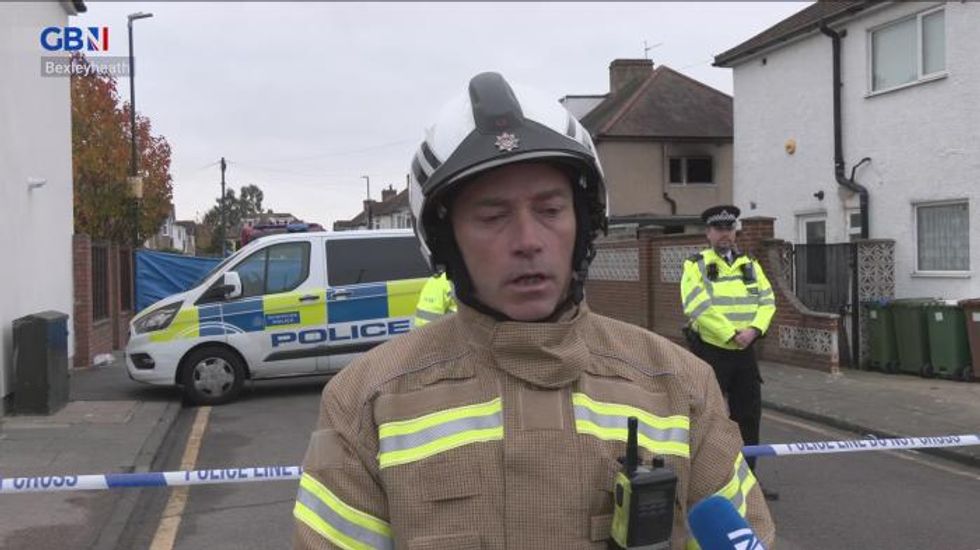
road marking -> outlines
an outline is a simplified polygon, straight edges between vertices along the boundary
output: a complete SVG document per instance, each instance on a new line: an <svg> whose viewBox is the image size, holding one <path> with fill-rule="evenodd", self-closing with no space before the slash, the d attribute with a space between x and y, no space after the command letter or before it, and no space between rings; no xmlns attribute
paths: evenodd
<svg viewBox="0 0 980 550"><path fill-rule="evenodd" d="M149 550L169 550L173 548L183 512L187 502L189 487L184 486L172 488L159 525L152 542ZM195 418L185 449L182 459L180 469L187 471L195 468L203 437L209 418L211 407L205 406L198 409Z"/></svg>
<svg viewBox="0 0 980 550"><path fill-rule="evenodd" d="M936 462L937 458L927 457L917 450L885 450L884 452L894 457L906 460L941 471L980 482L980 475L965 469L945 465ZM822 428L804 421L791 419L782 414L765 411L762 416L767 419L813 432L831 438L839 438L848 433L842 430L833 430Z"/></svg>

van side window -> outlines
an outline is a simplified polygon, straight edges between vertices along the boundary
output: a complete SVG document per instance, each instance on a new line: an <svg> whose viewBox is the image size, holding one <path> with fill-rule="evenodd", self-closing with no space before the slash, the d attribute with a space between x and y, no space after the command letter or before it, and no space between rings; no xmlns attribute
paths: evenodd
<svg viewBox="0 0 980 550"><path fill-rule="evenodd" d="M426 278L432 274L421 252L417 238L409 237L384 238L378 237L355 239L340 239L328 240L326 244L328 275L328 284L332 287L403 279Z"/></svg>
<svg viewBox="0 0 980 550"><path fill-rule="evenodd" d="M234 268L242 281L243 293L242 297L251 297L286 292L294 289L307 279L309 274L309 256L310 246L308 242L293 242L273 245L252 254Z"/></svg>

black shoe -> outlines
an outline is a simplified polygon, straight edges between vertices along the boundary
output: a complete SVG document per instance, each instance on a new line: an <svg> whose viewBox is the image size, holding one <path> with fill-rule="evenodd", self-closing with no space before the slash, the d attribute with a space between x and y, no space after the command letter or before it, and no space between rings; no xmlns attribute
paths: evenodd
<svg viewBox="0 0 980 550"><path fill-rule="evenodd" d="M780 497L779 493L762 487L762 492L765 500L770 501L778 501Z"/></svg>

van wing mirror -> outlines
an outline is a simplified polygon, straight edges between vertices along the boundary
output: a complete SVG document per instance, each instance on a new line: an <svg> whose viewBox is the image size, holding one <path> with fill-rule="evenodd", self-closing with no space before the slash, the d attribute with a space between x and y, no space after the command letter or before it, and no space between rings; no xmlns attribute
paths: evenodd
<svg viewBox="0 0 980 550"><path fill-rule="evenodd" d="M238 273L234 271L228 271L223 276L224 295L226 299L234 299L242 296L242 285L240 277Z"/></svg>

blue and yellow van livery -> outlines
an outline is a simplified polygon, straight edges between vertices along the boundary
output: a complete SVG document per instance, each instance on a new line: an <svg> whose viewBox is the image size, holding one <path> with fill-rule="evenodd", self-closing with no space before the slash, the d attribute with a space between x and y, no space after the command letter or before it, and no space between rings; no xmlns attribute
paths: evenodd
<svg viewBox="0 0 980 550"><path fill-rule="evenodd" d="M356 355L410 330L418 297L429 273L413 234L408 230L333 232L275 235L248 244L210 275L199 286L156 303L133 319L127 351L127 368L132 379L153 384L183 386L189 400L199 403L219 403L233 399L245 378L260 379L321 374L339 371Z"/></svg>

